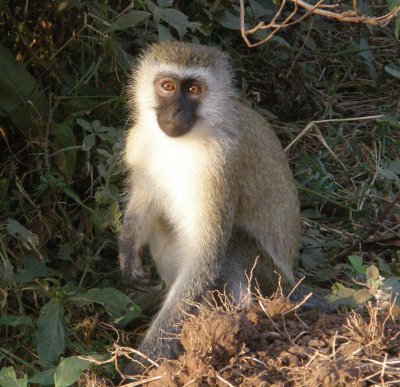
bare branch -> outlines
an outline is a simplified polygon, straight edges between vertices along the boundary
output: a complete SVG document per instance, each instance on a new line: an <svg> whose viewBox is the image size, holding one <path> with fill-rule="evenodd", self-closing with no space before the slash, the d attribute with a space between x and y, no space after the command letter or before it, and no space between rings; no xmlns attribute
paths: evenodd
<svg viewBox="0 0 400 387"><path fill-rule="evenodd" d="M353 10L341 12L337 12L331 11L339 6L334 4L323 4L324 0L319 0L314 6L302 0L289 0L294 6L293 11L281 22L277 21L288 1L288 0L281 0L279 7L277 11L269 23L261 22L253 28L247 30L245 26L245 11L244 0L240 0L240 25L241 35L248 47L255 47L264 44L280 31L300 22L312 14L322 16L326 18L340 21L344 23L354 23L370 25L382 27L386 26L400 11L400 6L395 7L393 10L384 15L379 17L358 16L358 0L353 0ZM249 37L261 30L269 30L270 32L268 36L260 41L253 43L250 42ZM306 12L296 19L293 18L299 14L301 8Z"/></svg>

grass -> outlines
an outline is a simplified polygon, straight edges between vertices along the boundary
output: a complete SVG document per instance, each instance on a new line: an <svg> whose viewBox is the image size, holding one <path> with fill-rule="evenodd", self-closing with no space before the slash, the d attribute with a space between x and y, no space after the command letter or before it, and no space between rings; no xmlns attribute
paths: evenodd
<svg viewBox="0 0 400 387"><path fill-rule="evenodd" d="M132 59L149 43L170 35L220 46L231 55L238 88L246 101L268 118L278 133L284 146L292 144L287 153L298 184L301 199L304 224L299 271L313 285L330 289L335 282L344 289L357 290L366 277L366 268L374 263L391 287L399 290L400 260L400 207L398 194L400 185L400 78L399 43L393 33L393 26L387 29L367 28L335 24L319 18L309 19L258 49L246 49L237 30L228 29L226 20L237 12L223 3L209 13L211 3L198 1L180 6L181 25L174 19L156 19L146 2L134 1L135 8L128 2L72 2L64 10L62 2L16 1L0 6L1 65L0 84L6 93L0 97L0 303L1 367L13 367L18 377L35 375L46 380L45 372L83 369L89 365L77 361L74 355L105 354L117 339L116 326L123 346L133 344L147 311L140 312L136 304L143 296L127 292L119 283L116 236L119 229L124 175L119 156L125 125L126 111L124 91ZM123 25L119 16L139 9L143 19L130 28ZM115 371L111 363L95 369L99 375L113 376ZM51 350L40 348L40 342L53 344ZM43 324L49 312L53 325ZM75 362L73 366L61 362L69 357ZM373 3L372 12L379 11L380 4ZM348 256L357 256L359 261L349 261ZM21 105L20 99L32 101Z"/></svg>

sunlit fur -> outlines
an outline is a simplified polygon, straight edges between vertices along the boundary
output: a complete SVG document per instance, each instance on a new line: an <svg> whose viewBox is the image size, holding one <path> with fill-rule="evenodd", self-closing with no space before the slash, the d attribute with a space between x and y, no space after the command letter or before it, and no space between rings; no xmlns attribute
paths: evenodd
<svg viewBox="0 0 400 387"><path fill-rule="evenodd" d="M246 284L245 271L249 271L257 255L262 255L255 274L262 290L273 289L275 276L273 268L278 270L287 284L293 284L293 267L297 257L299 234L299 206L294 181L280 143L263 117L245 106L239 101L233 88L232 73L226 55L216 49L184 43L166 43L153 46L141 57L134 71L129 88L132 127L127 132L124 159L130 175L130 183L121 239L123 247L131 244L131 250L120 251L121 269L133 282L138 276L125 258L148 243L159 273L170 289L161 311L151 326L140 349L153 358L160 356L176 357L177 346L175 340L160 340L160 330L171 333L176 330L175 324L188 306L183 300L199 300L206 292L222 282L233 295L239 297L239 289ZM157 99L153 84L155 78L160 75L181 79L192 78L203 80L207 87L206 95L202 99L197 122L189 132L179 137L169 137L159 128L155 110Z"/></svg>
<svg viewBox="0 0 400 387"><path fill-rule="evenodd" d="M218 168L225 163L228 149L238 147L237 136L231 125L224 125L224 116L235 116L234 107L231 98L235 98L235 92L232 86L232 74L225 55L215 50L218 60L214 67L187 67L178 64L161 62L152 55L154 48L143 55L134 71L129 91L132 114L132 119L135 123L126 140L125 159L129 169L136 171L133 176L146 165L147 187L146 194L152 193L155 199L152 204L169 219L173 219L181 230L192 238L197 234L202 238L198 230L198 217L206 214L202 204L208 200L202 197L203 188L209 189L209 182L213 179L218 179ZM156 104L153 82L160 73L180 79L193 78L205 81L208 90L198 110L199 117L197 122L190 132L179 138L169 138L158 126L155 108ZM183 252L186 246L180 246L183 241L174 244L174 247L168 246L171 254L167 257L159 246L161 237L153 235L151 239L155 260L158 264L160 275L170 284L171 280L175 279L178 267L187 263L186 258L193 254ZM212 72L218 70L221 76L216 79ZM183 254L185 260L180 259ZM163 243L163 249L167 248Z"/></svg>

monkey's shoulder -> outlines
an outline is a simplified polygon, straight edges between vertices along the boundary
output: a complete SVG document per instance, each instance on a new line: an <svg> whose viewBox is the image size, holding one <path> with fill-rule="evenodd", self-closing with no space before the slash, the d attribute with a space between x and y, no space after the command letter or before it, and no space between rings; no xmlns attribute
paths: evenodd
<svg viewBox="0 0 400 387"><path fill-rule="evenodd" d="M241 148L243 152L247 152L250 150L254 153L260 152L263 156L267 158L269 162L276 157L281 160L284 156L283 150L279 140L275 132L268 121L262 115L239 100L234 102L234 106L238 113L236 118L237 122L237 127L241 144Z"/></svg>
<svg viewBox="0 0 400 387"><path fill-rule="evenodd" d="M270 124L265 117L252 108L248 106L243 102L239 100L235 100L233 104L235 111L239 113L236 115L236 122L239 129L249 136L257 138L258 136L267 137L276 137L276 136Z"/></svg>

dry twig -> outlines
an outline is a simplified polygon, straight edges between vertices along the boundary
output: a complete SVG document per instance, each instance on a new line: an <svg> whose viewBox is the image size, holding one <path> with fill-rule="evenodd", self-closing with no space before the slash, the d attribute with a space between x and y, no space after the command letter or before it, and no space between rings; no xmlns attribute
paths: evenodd
<svg viewBox="0 0 400 387"><path fill-rule="evenodd" d="M400 193L398 193L393 199L385 210L380 214L378 218L373 225L369 225L369 231L368 229L362 233L362 235L352 242L350 246L346 248L334 257L333 259L336 260L346 256L355 250L372 235L375 234L381 225L381 222L383 222L393 209L400 201Z"/></svg>
<svg viewBox="0 0 400 387"><path fill-rule="evenodd" d="M300 22L308 16L312 14L322 16L326 18L339 21L345 23L355 23L383 27L387 25L400 11L400 5L394 8L383 16L377 17L362 16L358 14L358 6L356 0L353 1L353 11L335 12L331 11L340 5L338 4L327 5L322 3L326 0L319 0L314 6L302 0L289 0L294 6L293 11L282 21L278 21L284 9L288 2L288 0L281 0L279 7L271 21L267 24L262 21L252 29L246 29L245 24L245 11L244 0L240 0L240 24L241 34L248 47L255 47L263 44L268 41L281 30L294 25ZM253 43L250 42L249 37L261 30L269 30L270 32L268 36L260 41ZM295 19L295 16L298 15L301 9L306 12Z"/></svg>

